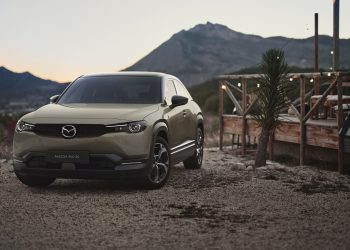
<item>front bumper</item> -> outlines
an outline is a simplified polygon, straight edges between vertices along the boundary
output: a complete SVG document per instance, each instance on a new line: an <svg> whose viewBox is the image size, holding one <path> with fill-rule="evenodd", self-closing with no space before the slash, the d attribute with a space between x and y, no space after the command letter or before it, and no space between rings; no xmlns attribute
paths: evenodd
<svg viewBox="0 0 350 250"><path fill-rule="evenodd" d="M13 157L14 171L21 175L27 175L42 176L60 178L73 178L96 179L116 179L128 176L138 176L145 173L149 160L147 159L121 160L123 159L119 156L114 154L89 154L90 159L89 163L81 163L77 162L73 163L67 162L63 162L55 163L47 161L47 153L34 152L30 152L22 158Z"/></svg>

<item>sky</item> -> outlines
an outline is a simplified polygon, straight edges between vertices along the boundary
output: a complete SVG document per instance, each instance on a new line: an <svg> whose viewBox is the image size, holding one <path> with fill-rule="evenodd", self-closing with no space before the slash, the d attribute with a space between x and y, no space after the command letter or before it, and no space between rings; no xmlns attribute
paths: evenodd
<svg viewBox="0 0 350 250"><path fill-rule="evenodd" d="M332 28L333 0L180 0L35 0L0 0L0 66L4 66L13 71L20 72L28 71L42 78L55 80L63 82L70 81L83 74L101 72L114 72L130 66L167 40L174 34L184 29L189 29L197 24L209 22L223 24L234 30L242 33L259 35L264 37L275 36L283 36L297 38L304 38L313 36L314 30L314 13L319 12L319 34L332 35ZM350 15L345 16L346 10L350 10L350 0L340 0L340 38L350 38Z"/></svg>

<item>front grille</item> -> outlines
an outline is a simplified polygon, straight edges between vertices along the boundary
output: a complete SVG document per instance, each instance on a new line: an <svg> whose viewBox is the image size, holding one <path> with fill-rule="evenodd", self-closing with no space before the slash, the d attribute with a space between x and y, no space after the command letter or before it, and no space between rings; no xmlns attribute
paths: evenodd
<svg viewBox="0 0 350 250"><path fill-rule="evenodd" d="M77 131L75 138L89 137L93 137L100 136L107 132L105 126L103 125L95 124L71 124L76 127L76 131ZM35 133L39 135L47 136L52 137L63 137L62 134L62 127L67 124L36 124L34 130Z"/></svg>
<svg viewBox="0 0 350 250"><path fill-rule="evenodd" d="M27 167L30 168L38 168L55 169L60 169L61 165L62 164L56 164L50 163L49 165L46 161L46 157L44 156L32 156L27 162Z"/></svg>
<svg viewBox="0 0 350 250"><path fill-rule="evenodd" d="M76 169L79 170L114 170L114 168L116 164L114 163L109 159L104 157L95 156L91 157L90 156L90 160L89 164L74 163ZM28 159L26 163L28 168L52 169L61 169L62 163L57 163L47 162L45 156L33 156Z"/></svg>

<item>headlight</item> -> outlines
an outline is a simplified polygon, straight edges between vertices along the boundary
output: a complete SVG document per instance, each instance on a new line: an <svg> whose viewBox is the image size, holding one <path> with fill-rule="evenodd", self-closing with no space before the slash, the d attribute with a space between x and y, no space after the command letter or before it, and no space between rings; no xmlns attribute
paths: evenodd
<svg viewBox="0 0 350 250"><path fill-rule="evenodd" d="M106 127L108 132L124 132L133 133L137 133L141 132L145 130L147 126L147 123L144 121L138 121L134 122L118 124L108 125Z"/></svg>
<svg viewBox="0 0 350 250"><path fill-rule="evenodd" d="M128 128L129 132L132 133L137 133L143 131L147 126L146 122L144 121L137 121L139 122L135 122L129 123Z"/></svg>
<svg viewBox="0 0 350 250"><path fill-rule="evenodd" d="M19 120L16 125L16 132L31 131L33 131L35 126L35 125L28 123L27 123L23 121Z"/></svg>

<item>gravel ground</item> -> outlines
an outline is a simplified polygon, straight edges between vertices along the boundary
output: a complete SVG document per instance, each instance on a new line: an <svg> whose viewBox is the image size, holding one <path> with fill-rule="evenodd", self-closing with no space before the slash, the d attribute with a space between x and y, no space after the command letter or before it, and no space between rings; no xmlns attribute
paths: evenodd
<svg viewBox="0 0 350 250"><path fill-rule="evenodd" d="M197 170L185 170L181 164L173 168L168 184L160 190L140 190L119 182L84 180L58 180L47 188L29 188L23 185L15 178L10 161L0 160L0 249L94 249L98 248L107 249L113 248L124 249L317 249L350 249L350 177L309 167L287 167L273 162L256 170L251 170L249 159L236 157L229 152L221 152L211 149L206 149L203 169Z"/></svg>

